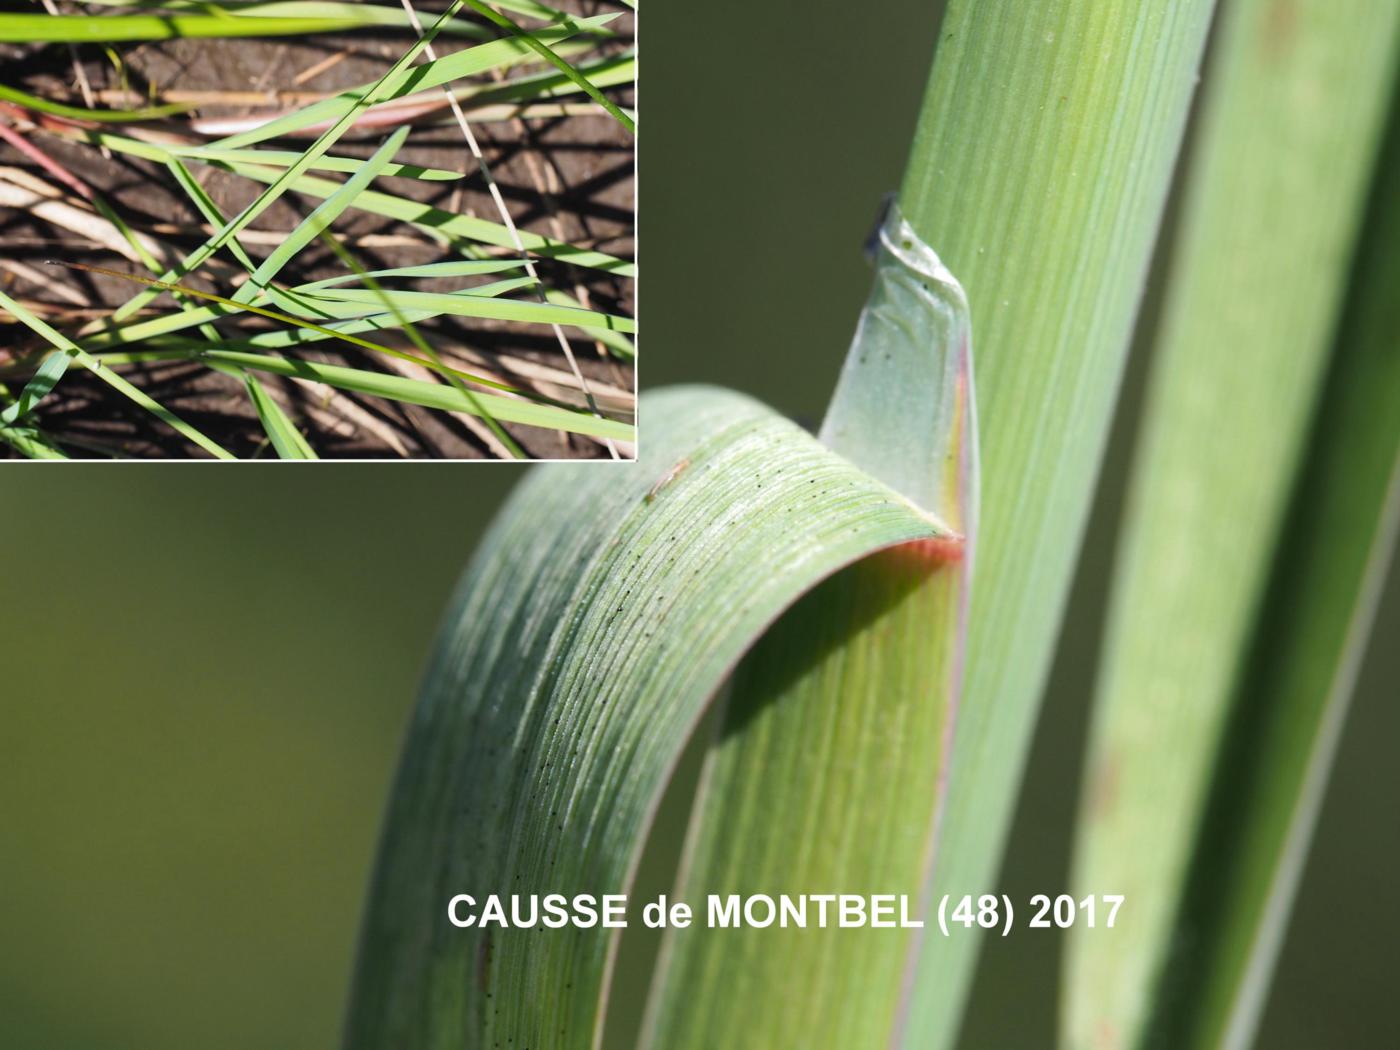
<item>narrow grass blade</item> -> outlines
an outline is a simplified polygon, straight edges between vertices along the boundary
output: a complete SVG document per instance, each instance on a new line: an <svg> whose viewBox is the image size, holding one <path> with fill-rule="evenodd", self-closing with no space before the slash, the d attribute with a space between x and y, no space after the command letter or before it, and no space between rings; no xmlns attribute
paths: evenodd
<svg viewBox="0 0 1400 1050"><path fill-rule="evenodd" d="M563 406L539 404L476 391L465 393L457 388L403 377L316 362L223 349L173 348L102 354L100 361L114 368L138 362L180 360L195 360L231 371L250 370L320 383L339 389L405 403L568 432L607 439L636 441L635 427L623 422L601 418Z"/></svg>
<svg viewBox="0 0 1400 1050"><path fill-rule="evenodd" d="M254 271L249 279L232 297L237 302L249 302L267 287L280 271L309 244L321 235L387 167L406 139L409 132L409 127L400 127L373 153L335 193L325 199L282 240Z"/></svg>
<svg viewBox="0 0 1400 1050"><path fill-rule="evenodd" d="M148 121L184 112L191 107L183 104L170 104L133 110L100 110L69 106L36 96L5 85L0 85L0 100L14 103L32 111L84 121L112 123ZM43 15L38 17L47 19L53 16ZM0 15L0 21L6 16Z"/></svg>
<svg viewBox="0 0 1400 1050"><path fill-rule="evenodd" d="M486 412L496 420L630 442L636 440L636 430L629 424L563 408L479 392L467 396L454 387L397 376L314 362L211 349L200 356L205 359L278 375L321 382L337 388L422 406L483 416ZM130 355L133 360L141 355Z"/></svg>
<svg viewBox="0 0 1400 1050"><path fill-rule="evenodd" d="M564 465L534 471L522 485L472 561L442 632L395 788L364 933L345 1045L353 1050L410 1045L588 1047L598 1026L615 930L457 929L444 920L454 894L625 893L656 797L698 717L739 657L779 614L823 578L879 549L941 535L929 517L776 414L740 395L703 388L680 388L644 397L647 435L637 467L611 470Z"/></svg>
<svg viewBox="0 0 1400 1050"><path fill-rule="evenodd" d="M204 187L193 175L182 161L177 156L170 156L165 163L174 177L178 186L184 190L206 221L216 228L221 228L227 224L227 219ZM247 273L252 274L258 266L248 254L236 237L232 237L224 244Z"/></svg>
<svg viewBox="0 0 1400 1050"><path fill-rule="evenodd" d="M26 417L52 390L65 373L72 359L69 355L61 353L47 355L21 392L20 397L0 411L0 423L12 424ZM18 318L33 329L33 324L25 318L33 316L16 314ZM46 331L53 331L45 326L46 330L34 329L47 338ZM6 309L13 312L6 299Z"/></svg>
<svg viewBox="0 0 1400 1050"><path fill-rule="evenodd" d="M386 278L428 278L488 275L522 268L525 264L523 260L458 260L361 272L352 272L296 286L297 291L307 292L371 278L378 280Z"/></svg>
<svg viewBox="0 0 1400 1050"><path fill-rule="evenodd" d="M623 333L634 333L637 325L631 319L584 309L531 301L504 299L474 293L470 291L458 293L400 291L395 293L395 300L408 308L424 309L443 314L547 324L563 324L590 330L598 329ZM361 289L330 289L306 298L312 301L326 301L379 306L379 300L372 291Z"/></svg>
<svg viewBox="0 0 1400 1050"><path fill-rule="evenodd" d="M440 316L447 311L440 308L417 308L410 306L402 291L395 291L393 301L388 303L372 294L363 298L355 297L348 301L320 295L304 295L294 290L268 288L268 296L275 305L301 318L312 318L321 323L337 320L350 320L365 317L389 318L397 315L412 316L419 320ZM499 287L484 286L476 296L485 300L502 291L533 284L533 279L524 278L513 281L498 282ZM326 327L321 334L327 336L346 330ZM452 295L442 293L445 299L454 299ZM465 309L457 309L455 313L464 314ZM381 327L392 328L398 325L390 324Z"/></svg>
<svg viewBox="0 0 1400 1050"><path fill-rule="evenodd" d="M621 332L594 328L589 333L589 337L603 344L622 358L628 360L635 359L637 352L635 343ZM581 308L582 304L572 296L558 289L546 289L545 294L546 301L571 308Z"/></svg>
<svg viewBox="0 0 1400 1050"><path fill-rule="evenodd" d="M463 242L472 247L483 244L515 251L515 240L503 224L463 214L456 214L415 201L367 189L353 202L356 208L386 217L408 222L428 232ZM601 270L624 277L637 277L637 265L604 253L582 248L523 230L519 230L520 241L526 250L537 256ZM292 180L291 189L315 196L325 197L334 194L341 184L314 176L302 175ZM277 170L243 163L216 165L258 181L273 183L279 178Z"/></svg>
<svg viewBox="0 0 1400 1050"><path fill-rule="evenodd" d="M337 303L355 309L369 310L371 304L386 312L390 304L386 303L384 290L375 282L370 287L345 289L323 286L315 290L299 287L292 289L298 302L323 305ZM430 293L448 300L464 297L483 298L494 298L519 289L532 287L538 284L537 278L522 276L495 281L454 292ZM427 305L435 300L425 299L404 299L407 290L395 290L393 304L435 316L452 311L440 307L436 308Z"/></svg>
<svg viewBox="0 0 1400 1050"><path fill-rule="evenodd" d="M0 13L0 42L15 43L45 42L94 43L105 44L185 38L218 38L296 36L355 29L361 22L353 18L233 18L220 15L188 14L104 16L33 13Z"/></svg>
<svg viewBox="0 0 1400 1050"><path fill-rule="evenodd" d="M139 139L111 132L84 132L74 129L72 136L120 152L165 164L181 159L228 167L235 164L254 163L265 165L270 169L285 169L302 158L302 153L270 149L226 150L210 146L192 146ZM401 164L388 164L382 174L431 181L454 181L465 177L460 172ZM316 159L308 170L354 173L364 162L354 158L325 155Z"/></svg>
<svg viewBox="0 0 1400 1050"><path fill-rule="evenodd" d="M222 305L215 306L191 307L168 314L140 321L129 321L119 325L113 325L108 322L106 327L82 333L83 342L95 352L123 345L138 344L147 339L154 339L224 318L243 308L242 304Z"/></svg>
<svg viewBox="0 0 1400 1050"><path fill-rule="evenodd" d="M272 398L260 381L252 374L244 373L245 386L260 421L280 458L288 460L311 460L318 459L314 451L276 400Z"/></svg>
<svg viewBox="0 0 1400 1050"><path fill-rule="evenodd" d="M291 327L241 336L221 337L218 345L224 349L282 349L365 332L397 329L405 323L416 323L437 316L427 311L405 311L397 313L387 311L364 316L339 320L328 320L314 328ZM208 343L167 337L193 325L186 323L182 313L155 319L151 326L133 324L109 334L110 338L92 337L87 343L95 351L106 351L117 347L136 345L171 346L191 350L207 349ZM200 309L205 320L227 316L228 312Z"/></svg>
<svg viewBox="0 0 1400 1050"><path fill-rule="evenodd" d="M636 133L635 121L604 95L582 74L553 50L534 32L526 30L488 5L477 0L467 0L468 5L494 24L513 33L567 77L623 126L630 133Z"/></svg>
<svg viewBox="0 0 1400 1050"><path fill-rule="evenodd" d="M0 441L9 445L26 458L37 460L64 460L68 458L59 448L37 429L29 427L0 425Z"/></svg>
<svg viewBox="0 0 1400 1050"><path fill-rule="evenodd" d="M186 438L218 459L235 459L231 453L168 410L106 366L102 362L49 326L0 290L0 305L52 345L58 352L48 355L17 402L0 412L0 423L10 424L21 418L20 411L30 411L52 388L63 375L71 361L75 361L103 381Z"/></svg>
<svg viewBox="0 0 1400 1050"><path fill-rule="evenodd" d="M470 87L454 89L454 94L472 108L507 101L533 101L559 98L578 93L580 89L569 77L557 72L544 72L517 77L495 85ZM618 55L592 61L579 66L579 71L596 87L602 88L631 83L636 80L636 57L634 52L628 51Z"/></svg>
<svg viewBox="0 0 1400 1050"><path fill-rule="evenodd" d="M400 57L380 79L359 94L330 100L334 123L308 147L300 159L278 174L261 194L228 223L217 231L178 266L162 274L162 281L171 282L192 271L228 240L236 235L269 207L335 143L363 109L389 92L391 84L398 83L419 54L436 35L442 24L460 8L463 0L453 0L436 22ZM114 313L113 319L119 322L155 297L155 291L146 291L135 296Z"/></svg>
<svg viewBox="0 0 1400 1050"><path fill-rule="evenodd" d="M1373 0L1340 7L1325 0L1299 0L1285 25L1268 0L1242 0L1226 7L1186 195L1110 609L1109 634L1091 740L1074 874L1076 894L1110 891L1128 896L1113 936L1074 930L1070 943L1065 1043L1073 1047L1248 1046L1278 930L1262 925L1258 905L1276 863L1316 730L1352 630L1394 449L1356 478L1345 460L1354 439L1359 464L1377 454L1363 447L1373 427L1382 446L1393 432L1380 423L1326 416L1315 462L1338 477L1308 476L1307 446L1400 52L1400 2ZM1339 347L1338 367L1379 376L1396 347L1394 331ZM1394 422L1394 383L1366 405L1343 393L1344 406ZM1296 488L1333 499L1287 517ZM1252 638L1275 666L1247 662ZM1326 526L1324 550L1297 536ZM1223 820L1240 834L1223 843L1211 822ZM1288 595L1286 611L1272 604L1271 585ZM1253 805L1260 821L1240 820Z"/></svg>
<svg viewBox="0 0 1400 1050"><path fill-rule="evenodd" d="M264 149L236 149L228 150L211 147L182 148L170 150L180 156L204 160L228 162L248 162L288 168L302 156L298 152ZM443 169L425 168L417 165L390 163L383 166L381 173L388 176L413 178L424 181L456 181L465 178L464 173ZM318 159L312 169L348 173L358 172L362 167L364 160L326 155Z"/></svg>
<svg viewBox="0 0 1400 1050"><path fill-rule="evenodd" d="M532 54L527 45L517 38L508 38L480 45L413 67L401 62L376 84L349 89L333 98L307 106L252 130L220 139L214 144L222 149L236 149L281 136L323 121L337 120L347 106L361 107L369 101L401 97L516 63ZM538 30L539 36L554 41L566 40L590 28L603 26L615 16L609 15L582 20L574 26ZM414 56L427 44L421 40L414 45Z"/></svg>
<svg viewBox="0 0 1400 1050"><path fill-rule="evenodd" d="M246 311L287 324L315 331L328 338L334 338L365 349L414 363L430 370L482 385L528 397L535 396L526 391L444 366L432 360L364 339L344 329L334 329L310 320L246 302L242 302L192 288L98 267L72 263L57 263L69 267L133 281L161 290L174 292L214 302L225 310L187 309L149 325L134 325L108 333L109 338L99 344L104 347L137 340L144 335L172 332L224 316L230 311ZM144 333L134 334L131 329L144 329Z"/></svg>
<svg viewBox="0 0 1400 1050"><path fill-rule="evenodd" d="M415 323L408 319L405 311L364 268L348 249L329 236L323 236L322 240L332 251L362 282L379 295L386 313L393 315L399 328L407 335L420 354L441 366L445 364L433 345L422 334ZM507 458L520 459L527 458L523 450L510 434L493 418L485 408L481 407L478 413L495 440L498 450L504 452ZM448 380L463 396L474 397L465 382L448 372ZM513 285L513 281L502 281L495 284L495 288ZM489 286L479 290L479 294L488 294Z"/></svg>
<svg viewBox="0 0 1400 1050"><path fill-rule="evenodd" d="M352 23L352 28L383 26L403 28L410 24L403 10L366 2L318 2L314 0L272 0L268 2L228 3L209 3L204 0L181 0L177 2L151 3L146 0L92 0L96 4L107 7L155 8L166 14L191 11L233 18L288 18L333 20ZM453 19L443 27L444 34L478 38L488 37L491 31L476 23Z"/></svg>
<svg viewBox="0 0 1400 1050"><path fill-rule="evenodd" d="M354 208L413 224L433 236L459 242L470 251L485 245L515 250L515 240L505 225L468 215L449 212L411 199L374 190L364 190L353 203ZM628 278L637 276L637 265L607 254L582 248L523 230L518 230L524 248L537 256L602 270ZM167 164L176 154L163 147L107 132L88 131L81 135L85 141ZM260 182L274 185L285 172L281 169L242 161L222 160L186 153L182 155ZM299 192L324 198L335 194L343 184L311 175L301 175L292 180L291 188ZM307 170L314 169L320 161L313 161Z"/></svg>
<svg viewBox="0 0 1400 1050"><path fill-rule="evenodd" d="M406 198L374 190L364 190L351 204L355 208L386 217L408 222L433 235L461 242L465 248L474 250L481 244L514 250L515 240L505 225L464 214L456 214ZM151 160L167 164L178 156L200 161L260 182L275 184L284 172L280 169L241 161L223 160L186 151L178 153L153 144L106 132L85 132L82 137L87 141ZM523 230L518 230L523 248L540 257L551 258L589 268L599 269L624 277L636 277L636 265L608 254L582 248ZM344 184L312 175L302 175L292 180L291 189L324 198L334 195ZM320 161L314 161L309 168L315 168Z"/></svg>
<svg viewBox="0 0 1400 1050"><path fill-rule="evenodd" d="M96 352L118 347L135 345L169 336L206 323L228 317L242 310L253 310L247 305L216 297L214 306L188 308L177 312L98 331L84 337L86 345ZM386 330L398 327L392 314L381 312L349 322L331 321L320 323L275 312L272 318L294 326L290 329L260 333L256 336L225 340L226 345L249 340L263 346L287 346L373 330ZM435 314L419 311L406 314L413 321L429 319ZM379 344L371 344L365 349L377 349Z"/></svg>
<svg viewBox="0 0 1400 1050"><path fill-rule="evenodd" d="M157 8L169 12L192 10L204 12L216 9L220 16L239 17L268 17L341 18L353 20L362 25L410 26L411 22L401 9L362 2L336 2L332 0L278 0L212 3L201 0L167 0L157 3L146 0L92 0L93 4L109 7ZM567 22L574 16L531 0L497 0L496 6L549 22ZM444 26L444 32L476 36L490 31L477 24L455 19Z"/></svg>

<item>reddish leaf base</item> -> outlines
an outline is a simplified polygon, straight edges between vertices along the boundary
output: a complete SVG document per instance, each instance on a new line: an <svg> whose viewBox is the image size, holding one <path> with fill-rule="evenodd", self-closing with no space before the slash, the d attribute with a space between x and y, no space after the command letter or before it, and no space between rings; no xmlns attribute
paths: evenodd
<svg viewBox="0 0 1400 1050"><path fill-rule="evenodd" d="M953 535L916 540L891 549L888 553L889 557L912 568L927 569L941 567L945 565L960 563L964 557L966 542L964 537Z"/></svg>

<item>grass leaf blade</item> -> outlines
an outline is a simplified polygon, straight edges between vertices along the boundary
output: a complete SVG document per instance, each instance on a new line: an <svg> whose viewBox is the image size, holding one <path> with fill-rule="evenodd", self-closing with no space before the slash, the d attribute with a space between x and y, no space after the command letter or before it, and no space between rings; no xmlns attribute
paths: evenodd
<svg viewBox="0 0 1400 1050"><path fill-rule="evenodd" d="M598 1025L614 930L573 930L558 938L527 930L455 929L442 920L451 895L502 892L624 893L655 798L697 718L738 657L780 612L818 581L877 549L940 534L928 517L769 410L739 395L706 388L679 388L644 398L648 435L637 467L616 472L560 466L532 472L472 562L442 633L401 769L363 938L347 1046L360 1050L404 1044L588 1046ZM436 993L445 981L456 990L449 1001ZM469 834L471 850L452 846Z"/></svg>
<svg viewBox="0 0 1400 1050"><path fill-rule="evenodd" d="M734 676L724 717L703 771L677 896L684 901L800 890L888 898L891 914L922 922L961 677L977 492L977 455L968 303L961 287L893 208L882 231L875 280L820 434L824 443L940 520L943 538L878 554L821 585L793 608L758 642ZM710 930L703 927L668 931L644 1044L655 1047L889 1045L902 1025L908 966L920 942L912 927L847 929L834 922L830 928Z"/></svg>
<svg viewBox="0 0 1400 1050"><path fill-rule="evenodd" d="M313 450L282 408L255 376L245 372L243 377L250 399L267 434L280 458L287 460L313 460L317 458Z"/></svg>
<svg viewBox="0 0 1400 1050"><path fill-rule="evenodd" d="M967 290L978 349L977 399L982 476L977 551L978 583L970 602L966 665L932 897L987 894L996 878L1060 621L1108 430L1133 324L1182 136L1214 7L1212 0L1138 0L1125 4L949 0L899 202L913 228L935 250ZM983 932L972 929L924 954L912 985L904 1046L941 1050L953 1045Z"/></svg>
<svg viewBox="0 0 1400 1050"><path fill-rule="evenodd" d="M1257 1009L1237 1002L1245 972L1268 973L1250 961L1264 929L1244 885L1263 890L1281 849L1280 813L1294 806L1305 757L1331 688L1314 677L1339 661L1357 598L1317 607L1305 638L1287 613L1269 611L1271 577L1300 611L1334 590L1315 567L1282 558L1324 556L1288 534L1330 522L1339 536L1357 536L1352 553L1370 551L1376 506L1355 523L1340 519L1341 503L1287 517L1294 491L1344 493L1350 468L1323 458L1338 479L1306 476L1308 440L1319 402L1371 170L1400 57L1400 2L1376 0L1344 10L1322 0L1297 3L1285 34L1271 2L1244 0L1226 7L1187 189L1125 521L1092 731L1073 876L1078 891L1107 886L1136 902L1110 937L1071 933L1065 1042L1086 1046L1109 1030L1126 1046L1157 1038L1172 1046L1248 1046ZM1332 418L1316 436L1318 455L1356 440L1359 459L1368 422ZM1248 663L1250 648L1292 636L1298 649L1271 656L1297 672L1292 680ZM1394 331L1383 341L1337 349L1341 368L1352 353L1393 355ZM1367 495L1379 505L1389 477L1391 448ZM1393 394L1376 390L1374 410L1393 421ZM1211 827L1235 826L1245 840L1222 844ZM1270 819L1240 825L1240 810L1256 806ZM1219 922L1204 922L1203 901L1212 893ZM1365 573L1353 564L1349 584L1357 594ZM1318 591L1302 592L1300 571Z"/></svg>

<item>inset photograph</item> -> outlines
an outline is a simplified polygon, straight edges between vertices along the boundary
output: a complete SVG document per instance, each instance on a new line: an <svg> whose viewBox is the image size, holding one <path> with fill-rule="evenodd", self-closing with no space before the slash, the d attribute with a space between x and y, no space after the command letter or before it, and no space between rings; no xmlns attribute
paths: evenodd
<svg viewBox="0 0 1400 1050"><path fill-rule="evenodd" d="M0 459L163 460L622 460L636 457L636 12L630 0L409 0L195 3L178 0L33 0L0 11Z"/></svg>

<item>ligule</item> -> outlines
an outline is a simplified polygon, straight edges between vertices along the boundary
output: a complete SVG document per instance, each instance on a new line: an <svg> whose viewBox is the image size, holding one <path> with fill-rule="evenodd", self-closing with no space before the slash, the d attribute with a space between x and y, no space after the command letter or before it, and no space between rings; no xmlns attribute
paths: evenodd
<svg viewBox="0 0 1400 1050"><path fill-rule="evenodd" d="M519 930L444 929L439 912L450 896L511 893L627 894L661 792L691 731L736 664L718 739L712 743L676 898L697 907L712 895L796 892L898 898L905 913L922 917L961 669L977 480L969 311L960 285L893 210L873 284L823 433L828 449L758 404L722 391L680 388L643 399L649 427L637 474L623 481L562 466L535 472L475 558L444 631L400 774L361 955L351 1030L353 1048L381 1047L410 1030L419 1042L587 1046L601 1034L616 931L574 928L543 937ZM702 927L670 932L644 1037L649 1046L724 1045L755 1037L834 1047L897 1029L916 940L908 929L715 932ZM785 987L815 989L819 1010L797 997L775 1012L773 994ZM532 996L537 987L565 988L562 996Z"/></svg>

